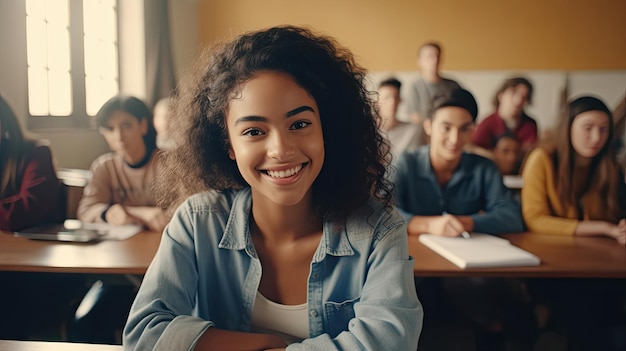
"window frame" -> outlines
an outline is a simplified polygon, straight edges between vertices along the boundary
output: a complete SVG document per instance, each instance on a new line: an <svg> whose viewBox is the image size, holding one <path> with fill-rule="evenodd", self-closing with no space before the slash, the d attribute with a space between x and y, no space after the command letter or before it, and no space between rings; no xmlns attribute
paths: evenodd
<svg viewBox="0 0 626 351"><path fill-rule="evenodd" d="M38 115L32 115L28 106L27 110L26 126L28 130L65 128L89 129L96 130L97 128L94 116L88 116L86 109L86 95L84 41L83 2L91 0L69 0L69 11L70 61L70 71L72 95L72 113L68 116ZM121 67L120 42L120 15L119 0L117 0L115 9L117 38L117 55L118 65L117 82L118 92L121 92L122 71ZM27 92L27 107L31 97L28 93L28 81L26 82ZM27 46L26 25L23 26L25 42ZM25 23L26 13L24 10L24 23ZM28 77L28 71L25 76Z"/></svg>

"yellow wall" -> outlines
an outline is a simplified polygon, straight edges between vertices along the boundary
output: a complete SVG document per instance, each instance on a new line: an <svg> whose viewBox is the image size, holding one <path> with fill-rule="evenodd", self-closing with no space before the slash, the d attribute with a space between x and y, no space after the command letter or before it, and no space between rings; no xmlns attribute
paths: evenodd
<svg viewBox="0 0 626 351"><path fill-rule="evenodd" d="M423 42L435 39L444 45L444 69L457 70L520 69L564 69L571 70L626 69L626 0L309 0L199 0L199 40L204 44L229 38L242 32L280 24L307 25L336 38L355 53L359 62L371 70L415 70L416 48Z"/></svg>

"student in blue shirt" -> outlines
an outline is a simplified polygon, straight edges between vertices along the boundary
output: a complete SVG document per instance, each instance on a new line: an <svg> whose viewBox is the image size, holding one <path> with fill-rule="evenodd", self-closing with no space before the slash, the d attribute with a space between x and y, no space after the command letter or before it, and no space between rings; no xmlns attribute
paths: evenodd
<svg viewBox="0 0 626 351"><path fill-rule="evenodd" d="M493 162L481 156L464 152L464 147L471 141L478 110L476 101L470 92L460 88L435 98L431 113L424 122L424 130L430 138L430 145L405 153L399 158L394 175L396 205L408 224L408 235L426 233L454 237L461 236L463 232L478 232L492 234L523 232L524 226L519 203L503 183L501 174ZM483 331L499 333L507 324L507 318L513 308L521 306L524 299L522 282L517 280L467 278L418 280L420 297L428 313L425 326L430 322L459 311L475 323ZM492 349L483 342L478 349ZM437 306L452 310L444 313Z"/></svg>
<svg viewBox="0 0 626 351"><path fill-rule="evenodd" d="M435 100L433 111L428 119L424 120L424 128L430 139L430 145L424 146L412 152L405 153L398 159L394 178L396 198L396 205L407 222L409 235L428 233L447 236L459 236L464 231L494 234L520 232L524 230L520 207L514 196L504 185L501 174L493 162L481 156L464 152L464 148L471 140L477 113L477 106L472 94L461 88Z"/></svg>
<svg viewBox="0 0 626 351"><path fill-rule="evenodd" d="M184 174L185 191L212 188L186 199L165 229L159 249L134 302L124 332L124 350L416 350L423 314L413 286L413 261L408 252L405 222L391 205L390 185L385 178L389 151L383 137L378 134L372 101L364 83L365 71L355 63L351 54L331 39L301 28L286 26L245 34L218 48L207 52L186 84L181 85L174 115L182 131L176 138L175 148L165 152L165 182L172 191L171 181Z"/></svg>

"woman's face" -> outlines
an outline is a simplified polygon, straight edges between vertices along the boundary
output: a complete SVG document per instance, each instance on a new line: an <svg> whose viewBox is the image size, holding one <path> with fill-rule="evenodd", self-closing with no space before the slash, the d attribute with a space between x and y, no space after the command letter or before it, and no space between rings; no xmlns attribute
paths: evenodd
<svg viewBox="0 0 626 351"><path fill-rule="evenodd" d="M499 106L498 110L508 116L519 116L528 102L529 96L529 90L527 86L523 84L519 84L509 88L502 92L499 97Z"/></svg>
<svg viewBox="0 0 626 351"><path fill-rule="evenodd" d="M600 152L608 140L610 124L609 117L605 112L599 111L588 111L580 114L575 117L572 123L570 131L570 138L573 148L578 155L587 158L593 158Z"/></svg>
<svg viewBox="0 0 626 351"><path fill-rule="evenodd" d="M100 127L100 132L104 137L112 151L122 153L127 162L134 163L141 161L145 154L146 148L143 137L147 132L147 119L143 118L140 122L134 115L124 111L119 110L112 113L107 122L105 127Z"/></svg>
<svg viewBox="0 0 626 351"><path fill-rule="evenodd" d="M397 110L400 103L401 102L399 89L390 85L386 85L379 88L378 93L378 102L379 112L385 124L389 124L393 123L392 121L396 119Z"/></svg>
<svg viewBox="0 0 626 351"><path fill-rule="evenodd" d="M287 74L264 70L242 85L241 93L229 102L226 120L230 145L229 154L230 158L236 161L238 168L244 179L251 186L254 201L261 202L266 200L281 206L291 206L310 200L310 191L313 183L321 171L325 155L322 127L318 107L315 100Z"/></svg>

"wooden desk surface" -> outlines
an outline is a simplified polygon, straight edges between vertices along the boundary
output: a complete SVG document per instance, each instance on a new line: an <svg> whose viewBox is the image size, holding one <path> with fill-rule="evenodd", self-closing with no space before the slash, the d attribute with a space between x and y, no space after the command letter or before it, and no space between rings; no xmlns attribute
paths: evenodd
<svg viewBox="0 0 626 351"><path fill-rule="evenodd" d="M596 278L626 278L626 247L620 245L614 240L602 237L588 238L577 238L566 236L554 236L531 233L501 235L513 244L540 257L542 262L540 266L532 267L461 269L419 242L418 236L409 236L409 251L415 260L414 271L415 276L466 276L470 275L479 276L521 277Z"/></svg>
<svg viewBox="0 0 626 351"><path fill-rule="evenodd" d="M158 248L160 241L160 233L144 231L126 240L117 241L109 240L93 243L72 243L32 240L15 236L11 233L0 232L0 271L49 272L75 273L144 274Z"/></svg>
<svg viewBox="0 0 626 351"><path fill-rule="evenodd" d="M122 351L122 345L110 345L88 344L54 342L19 341L8 340L0 340L0 351Z"/></svg>

